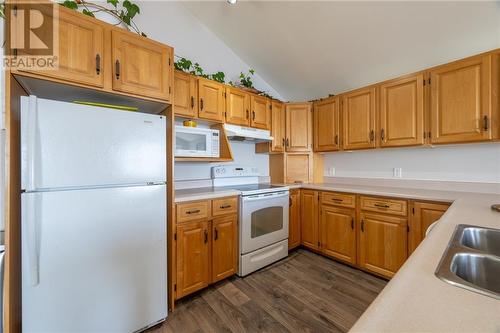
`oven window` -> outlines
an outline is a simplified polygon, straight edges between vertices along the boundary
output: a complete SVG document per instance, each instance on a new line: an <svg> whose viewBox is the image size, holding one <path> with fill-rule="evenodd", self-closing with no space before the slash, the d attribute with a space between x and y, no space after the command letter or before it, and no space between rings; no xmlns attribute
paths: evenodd
<svg viewBox="0 0 500 333"><path fill-rule="evenodd" d="M283 229L283 206L277 206L275 207L269 207L263 208L252 213L251 218L251 238L255 238L264 235Z"/></svg>

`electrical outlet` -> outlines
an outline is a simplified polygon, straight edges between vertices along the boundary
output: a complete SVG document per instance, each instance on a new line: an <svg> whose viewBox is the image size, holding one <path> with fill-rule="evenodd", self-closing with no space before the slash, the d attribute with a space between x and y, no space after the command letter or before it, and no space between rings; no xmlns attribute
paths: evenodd
<svg viewBox="0 0 500 333"><path fill-rule="evenodd" d="M393 177L396 178L402 178L402 168L393 168Z"/></svg>

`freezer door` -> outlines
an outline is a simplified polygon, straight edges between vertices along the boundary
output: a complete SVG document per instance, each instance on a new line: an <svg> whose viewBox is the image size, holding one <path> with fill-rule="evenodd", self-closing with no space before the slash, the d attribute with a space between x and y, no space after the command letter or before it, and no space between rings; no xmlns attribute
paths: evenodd
<svg viewBox="0 0 500 333"><path fill-rule="evenodd" d="M21 118L22 188L29 191L59 188L88 187L124 184L137 184L149 182L164 182L166 178L166 122L163 116L115 110L36 98L35 96L21 97Z"/></svg>
<svg viewBox="0 0 500 333"><path fill-rule="evenodd" d="M50 192L22 194L22 304L23 332L133 332L167 317L166 190L164 185L145 186Z"/></svg>

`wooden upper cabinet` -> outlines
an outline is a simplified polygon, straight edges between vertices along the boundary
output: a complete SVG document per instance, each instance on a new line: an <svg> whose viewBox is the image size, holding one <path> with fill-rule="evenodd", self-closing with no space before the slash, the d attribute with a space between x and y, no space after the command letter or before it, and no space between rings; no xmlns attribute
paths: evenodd
<svg viewBox="0 0 500 333"><path fill-rule="evenodd" d="M318 208L318 192L310 190L301 190L301 244L309 248L314 249L319 249L319 231Z"/></svg>
<svg viewBox="0 0 500 333"><path fill-rule="evenodd" d="M313 110L314 151L322 152L325 151L336 151L340 149L340 116L339 97L331 98L326 100L314 103Z"/></svg>
<svg viewBox="0 0 500 333"><path fill-rule="evenodd" d="M343 136L343 149L348 150L357 149L372 148L376 147L375 132L376 102L376 89L372 86L344 94L342 98Z"/></svg>
<svg viewBox="0 0 500 333"><path fill-rule="evenodd" d="M271 145L271 152L285 152L285 129L286 125L285 108L283 103L276 101L271 101L271 135L273 138Z"/></svg>
<svg viewBox="0 0 500 333"><path fill-rule="evenodd" d="M293 152L307 152L311 150L312 138L312 126L311 103L291 103L286 105L286 151Z"/></svg>
<svg viewBox="0 0 500 333"><path fill-rule="evenodd" d="M210 257L208 221L206 220L197 221L184 223L177 226L177 292L176 297L179 298L191 293L208 285L210 281L209 268L209 263Z"/></svg>
<svg viewBox="0 0 500 333"><path fill-rule="evenodd" d="M199 109L199 117L205 119L214 121L223 122L224 118L225 103L224 98L224 94L225 86L215 81L203 78L198 78L198 87Z"/></svg>
<svg viewBox="0 0 500 333"><path fill-rule="evenodd" d="M173 71L171 64L173 53L172 48L141 36L125 31L121 31L117 29L112 31L112 49L113 89L122 92L170 101L171 99L171 83Z"/></svg>
<svg viewBox="0 0 500 333"><path fill-rule="evenodd" d="M379 128L378 132L380 145L386 147L420 145L424 143L424 139L423 135L424 129L424 73L417 74L408 76L382 83L379 87L380 91Z"/></svg>
<svg viewBox="0 0 500 333"><path fill-rule="evenodd" d="M234 88L230 87L226 87L225 98L226 96L225 121L228 123L237 125L248 126L250 123L250 98L249 94L241 90Z"/></svg>
<svg viewBox="0 0 500 333"><path fill-rule="evenodd" d="M359 233L360 237L359 250L360 248L359 263L361 267L386 277L392 277L402 265L407 257L407 219L393 216L362 213L360 215L360 228Z"/></svg>
<svg viewBox="0 0 500 333"><path fill-rule="evenodd" d="M266 129L270 129L270 113L271 105L269 99L263 96L251 95L251 117L250 126L255 128Z"/></svg>
<svg viewBox="0 0 500 333"><path fill-rule="evenodd" d="M59 69L52 71L45 70L33 71L40 75L77 83L99 87L103 87L104 83L104 76L109 68L108 66L109 60L105 58L104 49L104 27L98 21L94 19L74 11L59 7L59 42L58 57ZM52 5L46 8L42 7L36 7L41 10L45 20L49 20L52 15ZM37 30L37 34L52 33L40 31L52 25L44 25ZM22 48L18 50L18 55L28 55Z"/></svg>
<svg viewBox="0 0 500 333"><path fill-rule="evenodd" d="M237 238L238 240L238 215L233 214L223 217L215 218L212 223L212 282L216 282L235 274L237 271L238 247Z"/></svg>
<svg viewBox="0 0 500 333"><path fill-rule="evenodd" d="M301 218L300 214L301 210L300 199L300 190L290 190L289 207L289 229L288 248L291 249L300 246L301 240Z"/></svg>
<svg viewBox="0 0 500 333"><path fill-rule="evenodd" d="M177 115L192 118L198 117L198 109L197 86L197 79L192 75L179 71L175 71L174 78L174 113Z"/></svg>
<svg viewBox="0 0 500 333"><path fill-rule="evenodd" d="M429 71L431 95L430 99L431 113L430 123L431 127L431 143L451 143L481 141L491 139L491 74L491 55L481 55L434 68Z"/></svg>
<svg viewBox="0 0 500 333"><path fill-rule="evenodd" d="M321 232L321 249L324 254L352 264L356 264L356 243L355 220L355 210L353 209L337 208L324 205L321 208L320 226Z"/></svg>
<svg viewBox="0 0 500 333"><path fill-rule="evenodd" d="M413 213L410 220L410 226L408 238L408 253L411 254L425 237L427 230L431 224L439 220L449 207L449 204L443 203L415 202L413 204Z"/></svg>

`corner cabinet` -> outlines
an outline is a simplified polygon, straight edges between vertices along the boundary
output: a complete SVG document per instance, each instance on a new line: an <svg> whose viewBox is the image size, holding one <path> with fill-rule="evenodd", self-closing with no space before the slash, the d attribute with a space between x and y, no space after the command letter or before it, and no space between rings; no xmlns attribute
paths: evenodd
<svg viewBox="0 0 500 333"><path fill-rule="evenodd" d="M343 149L347 150L373 148L376 146L375 134L376 118L376 87L369 87L350 92L342 95L343 140Z"/></svg>
<svg viewBox="0 0 500 333"><path fill-rule="evenodd" d="M314 151L320 152L329 151L336 151L340 149L340 140L341 142L340 133L340 101L338 97L334 97L314 103L313 108L313 117Z"/></svg>
<svg viewBox="0 0 500 333"><path fill-rule="evenodd" d="M431 143L437 144L442 143L453 143L483 141L492 139L491 119L492 121L491 94L492 81L491 77L492 73L491 66L492 55L487 54L469 58L434 68L429 71L430 81L430 107Z"/></svg>
<svg viewBox="0 0 500 333"><path fill-rule="evenodd" d="M173 55L173 49L162 44L131 33L114 30L112 33L113 89L122 92L151 97L169 101L171 100L171 82L172 78L171 63Z"/></svg>
<svg viewBox="0 0 500 333"><path fill-rule="evenodd" d="M429 202L413 202L412 213L410 217L410 227L408 245L408 253L411 254L415 250L425 237L428 229L433 223L439 220L449 207L450 205L445 203Z"/></svg>

